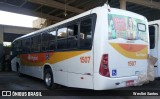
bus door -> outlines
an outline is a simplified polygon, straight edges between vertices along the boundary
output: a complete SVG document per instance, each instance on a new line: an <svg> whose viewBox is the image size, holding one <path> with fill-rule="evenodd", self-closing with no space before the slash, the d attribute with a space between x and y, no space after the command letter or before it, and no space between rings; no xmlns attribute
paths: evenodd
<svg viewBox="0 0 160 99"><path fill-rule="evenodd" d="M149 26L149 30L150 44L150 54L155 57L158 58L158 50L160 46L157 45L159 45L158 42L158 34L159 36L158 32L158 28L159 30L158 24L154 24L156 25L151 25ZM159 68L160 65L158 65L158 62L157 62L154 67L154 69L155 77L156 77L160 76L160 73L159 74L158 71L160 72L160 67Z"/></svg>

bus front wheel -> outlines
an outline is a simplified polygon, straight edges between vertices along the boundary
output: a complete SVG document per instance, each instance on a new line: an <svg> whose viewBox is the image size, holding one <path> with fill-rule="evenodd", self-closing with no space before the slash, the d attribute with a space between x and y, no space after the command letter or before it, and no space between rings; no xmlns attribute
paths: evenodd
<svg viewBox="0 0 160 99"><path fill-rule="evenodd" d="M45 69L44 74L44 80L45 84L48 89L55 89L57 85L54 83L53 74L51 69L50 68L46 68L48 69Z"/></svg>

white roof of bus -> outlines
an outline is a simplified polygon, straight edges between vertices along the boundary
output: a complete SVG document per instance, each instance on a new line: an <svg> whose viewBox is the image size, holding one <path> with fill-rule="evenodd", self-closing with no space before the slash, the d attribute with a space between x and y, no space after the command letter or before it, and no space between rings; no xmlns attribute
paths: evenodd
<svg viewBox="0 0 160 99"><path fill-rule="evenodd" d="M92 11L97 12L95 11L99 12L101 8L102 9L105 8L106 10L106 6L101 6L103 7L97 7L88 11L87 11L83 13L70 18L63 21L59 22L55 24L42 29L35 31L20 37L15 39L13 42L16 40L20 39L24 37L30 36L31 35L36 34L45 30L50 29L52 28L60 25L71 21L76 19L87 15L92 14L91 11L94 12ZM147 19L143 16L136 13L124 10L115 8L111 8L111 13L114 12L112 13L116 12L114 13L121 15L125 15L129 17L133 17L139 19L146 20L147 22Z"/></svg>
<svg viewBox="0 0 160 99"><path fill-rule="evenodd" d="M52 25L44 28L30 33L20 37L16 38L13 42L16 40L20 39L24 37L28 36L41 32L45 30L50 29L54 27L58 26L67 22L69 22L78 18L81 17L86 16L84 15L89 15L91 10L87 11L83 13L70 18L65 20ZM101 7L96 7L99 8Z"/></svg>
<svg viewBox="0 0 160 99"><path fill-rule="evenodd" d="M153 20L155 21L151 21L150 20L149 25L154 24L160 24L160 20Z"/></svg>

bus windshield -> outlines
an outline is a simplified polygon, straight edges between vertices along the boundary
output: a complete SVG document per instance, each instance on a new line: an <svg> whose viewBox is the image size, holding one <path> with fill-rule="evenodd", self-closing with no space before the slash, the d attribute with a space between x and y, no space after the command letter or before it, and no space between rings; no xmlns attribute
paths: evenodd
<svg viewBox="0 0 160 99"><path fill-rule="evenodd" d="M146 22L143 20L138 19L131 17L124 16L120 15L113 14L109 14L108 16L108 20L109 34L109 40L112 40L120 38L126 40L141 40L145 42L148 42L148 39L146 29Z"/></svg>

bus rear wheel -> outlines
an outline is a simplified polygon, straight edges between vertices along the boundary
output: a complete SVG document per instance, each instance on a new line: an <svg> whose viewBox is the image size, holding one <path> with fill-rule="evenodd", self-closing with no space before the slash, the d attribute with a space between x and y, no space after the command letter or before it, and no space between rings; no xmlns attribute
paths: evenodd
<svg viewBox="0 0 160 99"><path fill-rule="evenodd" d="M44 72L44 82L47 88L50 89L55 89L57 86L54 82L52 70L49 68L47 69L45 69Z"/></svg>

